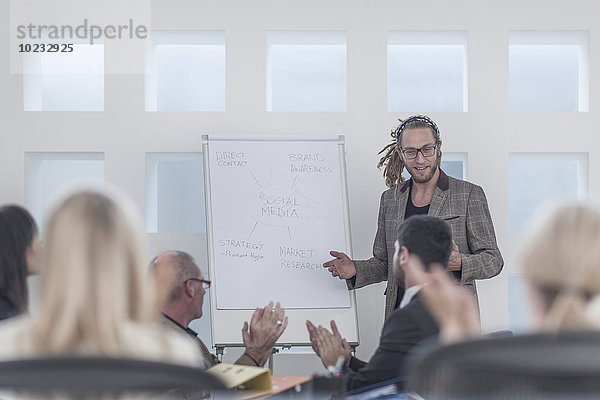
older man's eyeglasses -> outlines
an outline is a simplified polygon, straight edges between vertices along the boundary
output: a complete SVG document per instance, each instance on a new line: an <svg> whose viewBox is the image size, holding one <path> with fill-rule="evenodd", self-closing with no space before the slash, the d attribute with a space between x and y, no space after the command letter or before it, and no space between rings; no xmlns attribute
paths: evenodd
<svg viewBox="0 0 600 400"><path fill-rule="evenodd" d="M210 288L211 284L211 281L207 280L200 279L196 278L191 278L185 281L186 284L189 281L197 281L202 283L202 287L205 289L206 289Z"/></svg>
<svg viewBox="0 0 600 400"><path fill-rule="evenodd" d="M406 159L415 159L420 151L423 157L430 157L434 155L436 150L437 144L435 145L429 145L419 149L409 148L404 149L400 149Z"/></svg>

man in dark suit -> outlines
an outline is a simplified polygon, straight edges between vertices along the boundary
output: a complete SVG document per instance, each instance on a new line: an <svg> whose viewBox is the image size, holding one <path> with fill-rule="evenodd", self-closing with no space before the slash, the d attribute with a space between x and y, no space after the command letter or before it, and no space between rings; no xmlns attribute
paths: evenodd
<svg viewBox="0 0 600 400"><path fill-rule="evenodd" d="M316 327L308 320L307 324L313 348L327 368L341 365L347 391L395 378L404 373L406 357L413 347L427 338L440 332L438 326L418 295L421 286L415 283L425 281L432 266L437 264L447 269L452 248L452 234L449 224L435 216L419 215L407 219L398 227L393 262L393 272L398 279L403 276L406 290L399 306L386 321L382 330L379 347L367 363L350 356L350 348L337 329L335 322L331 321L332 333L320 326Z"/></svg>

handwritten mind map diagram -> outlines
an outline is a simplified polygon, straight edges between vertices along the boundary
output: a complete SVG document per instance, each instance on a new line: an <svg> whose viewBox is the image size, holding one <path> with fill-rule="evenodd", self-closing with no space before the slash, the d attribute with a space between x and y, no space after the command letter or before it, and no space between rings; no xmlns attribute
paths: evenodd
<svg viewBox="0 0 600 400"><path fill-rule="evenodd" d="M337 142L224 140L210 142L209 157L215 289L218 309L247 309L262 306L271 300L280 301L285 308L331 308L350 307L350 299L345 282L333 278L321 264L330 258L330 249L346 250L342 179Z"/></svg>

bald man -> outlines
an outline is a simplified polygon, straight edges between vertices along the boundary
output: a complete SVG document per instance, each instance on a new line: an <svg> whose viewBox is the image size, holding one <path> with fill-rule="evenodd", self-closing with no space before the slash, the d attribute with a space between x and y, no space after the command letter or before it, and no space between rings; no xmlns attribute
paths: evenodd
<svg viewBox="0 0 600 400"><path fill-rule="evenodd" d="M209 368L220 362L216 356L210 352L194 330L189 328L189 322L202 317L202 307L205 293L210 286L210 281L204 280L202 273L191 256L187 253L180 251L169 251L159 255L152 260L150 267L156 282L158 298L163 317L162 322L164 326L175 331L193 338L206 362L205 368ZM288 321L284 310L278 302L274 309L271 301L265 308L258 308L254 311L250 323L244 322L242 329L242 338L246 348L244 353L234 364L263 367L270 355L274 344L286 328Z"/></svg>

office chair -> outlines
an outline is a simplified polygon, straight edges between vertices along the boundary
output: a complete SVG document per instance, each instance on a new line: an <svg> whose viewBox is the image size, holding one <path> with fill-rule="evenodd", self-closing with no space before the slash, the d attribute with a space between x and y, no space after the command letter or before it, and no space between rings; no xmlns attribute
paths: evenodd
<svg viewBox="0 0 600 400"><path fill-rule="evenodd" d="M564 332L556 334L534 334L509 337L487 338L457 343L435 349L417 361L410 373L408 392L416 398L435 399L581 399L600 398L600 332L588 331L584 332Z"/></svg>
<svg viewBox="0 0 600 400"><path fill-rule="evenodd" d="M44 395L54 393L66 394L70 399L100 394L119 395L123 393L139 393L162 392L177 390L189 392L215 390L224 390L225 386L218 378L202 370L186 366L154 361L119 358L59 356L4 361L0 362L0 390L14 390Z"/></svg>

